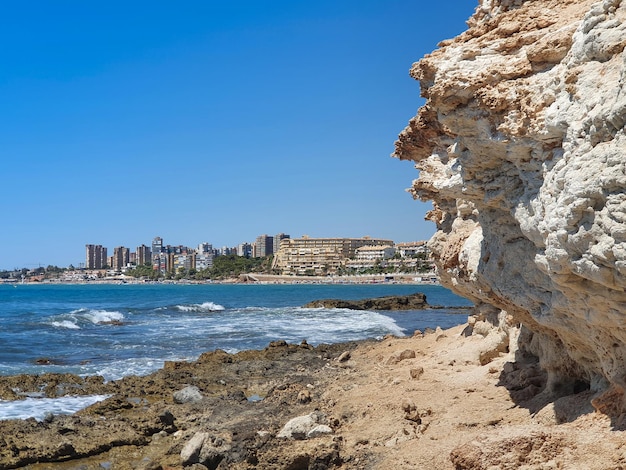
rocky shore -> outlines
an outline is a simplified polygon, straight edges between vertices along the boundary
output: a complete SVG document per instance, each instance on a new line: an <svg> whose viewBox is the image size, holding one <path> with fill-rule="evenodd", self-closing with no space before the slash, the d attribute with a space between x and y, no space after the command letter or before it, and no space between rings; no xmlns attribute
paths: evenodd
<svg viewBox="0 0 626 470"><path fill-rule="evenodd" d="M414 294L403 296L388 296L365 299L355 300L327 299L311 301L303 306L305 308L343 308L357 310L417 310L429 307L424 293L415 293Z"/></svg>
<svg viewBox="0 0 626 470"><path fill-rule="evenodd" d="M263 350L228 354L222 351L206 352L194 362L171 362L147 377L129 377L105 384L100 378L47 374L39 376L3 377L0 381L0 396L6 401L28 392L42 392L51 397L61 394L110 394L109 398L70 416L48 415L40 422L33 419L0 421L0 468L85 470L118 469L168 470L241 469L470 469L623 468L625 464L623 421L589 405L593 394L588 389L557 398L545 392L546 374L539 369L536 358L516 349L519 328L503 320L497 329L480 317L471 317L468 324L444 331L439 329L402 338L388 337L382 340L313 347L304 342L296 345L276 341Z"/></svg>

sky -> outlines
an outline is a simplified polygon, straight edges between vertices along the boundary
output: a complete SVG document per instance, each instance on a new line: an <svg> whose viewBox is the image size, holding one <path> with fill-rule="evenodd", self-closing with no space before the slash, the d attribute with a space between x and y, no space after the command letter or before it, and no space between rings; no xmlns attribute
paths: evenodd
<svg viewBox="0 0 626 470"><path fill-rule="evenodd" d="M214 0L106 2L28 0L4 3L0 25L0 192L2 217L0 269L78 265L84 262L86 244L99 244L107 247L149 245L155 236L163 237L165 244L195 246L204 241L219 247L254 241L258 235L286 233L293 237L377 237L401 242L428 239L435 231L434 224L422 220L432 204L414 201L406 189L419 174L412 163L391 158L397 136L423 103L417 82L407 74L412 64L437 47L437 43L462 33L477 1L425 2L413 0L219 1Z"/></svg>

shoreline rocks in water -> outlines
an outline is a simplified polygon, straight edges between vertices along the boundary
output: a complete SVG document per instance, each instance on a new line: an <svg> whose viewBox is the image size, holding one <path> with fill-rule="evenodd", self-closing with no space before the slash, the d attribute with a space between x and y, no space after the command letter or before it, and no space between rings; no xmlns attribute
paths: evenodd
<svg viewBox="0 0 626 470"><path fill-rule="evenodd" d="M341 308L357 310L417 310L430 307L426 300L426 295L422 293L415 293L404 296L387 296L357 300L325 299L312 301L302 306L305 308Z"/></svg>

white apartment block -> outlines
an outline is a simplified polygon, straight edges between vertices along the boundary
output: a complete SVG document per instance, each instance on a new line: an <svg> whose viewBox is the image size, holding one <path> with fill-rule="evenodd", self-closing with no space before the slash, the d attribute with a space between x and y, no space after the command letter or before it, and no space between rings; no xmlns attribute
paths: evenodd
<svg viewBox="0 0 626 470"><path fill-rule="evenodd" d="M396 249L400 254L402 258L416 255L422 253L428 253L427 241L417 241L413 242L400 243L396 244Z"/></svg>
<svg viewBox="0 0 626 470"><path fill-rule="evenodd" d="M367 245L356 249L355 259L358 261L368 261L385 260L393 257L396 253L396 249L392 246L385 245L381 246L371 246Z"/></svg>
<svg viewBox="0 0 626 470"><path fill-rule="evenodd" d="M212 268L214 256L213 253L200 253L195 256L195 268L199 271Z"/></svg>

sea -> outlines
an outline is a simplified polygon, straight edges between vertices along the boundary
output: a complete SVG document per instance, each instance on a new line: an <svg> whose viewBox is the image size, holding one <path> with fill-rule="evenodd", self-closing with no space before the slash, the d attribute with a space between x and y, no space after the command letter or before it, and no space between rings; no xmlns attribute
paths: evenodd
<svg viewBox="0 0 626 470"><path fill-rule="evenodd" d="M103 376L108 381L131 375L146 375L162 367L165 361L195 360L203 352L221 349L231 353L249 349L262 349L276 339L298 344L303 340L315 345L383 337L388 334L403 336L427 328L447 328L466 322L470 302L439 285L378 283L372 284L107 284L88 285L60 284L24 284L0 285L0 375L39 374L50 372ZM302 308L309 301L331 298L349 300L392 295L408 295L417 292L425 293L429 306L442 307L407 311L359 311L344 309ZM35 417L39 419L49 412L70 413L106 397L66 397L55 399L28 396L16 402L0 402L0 419Z"/></svg>

